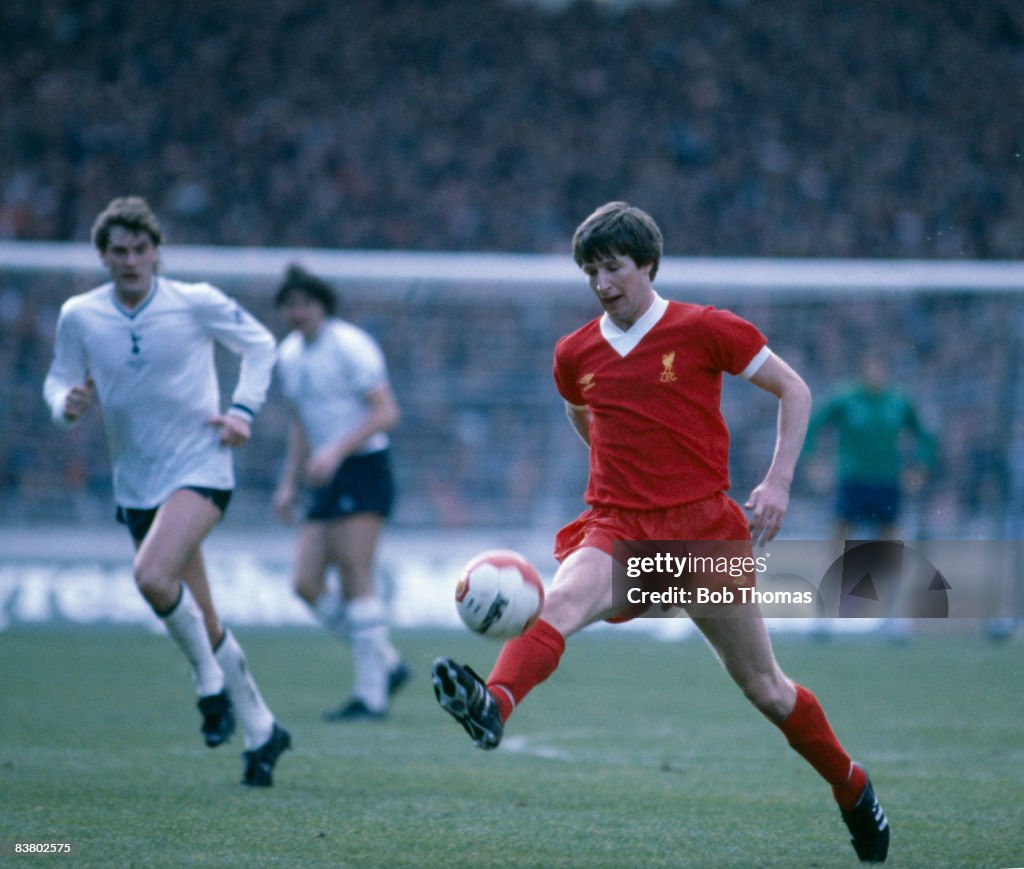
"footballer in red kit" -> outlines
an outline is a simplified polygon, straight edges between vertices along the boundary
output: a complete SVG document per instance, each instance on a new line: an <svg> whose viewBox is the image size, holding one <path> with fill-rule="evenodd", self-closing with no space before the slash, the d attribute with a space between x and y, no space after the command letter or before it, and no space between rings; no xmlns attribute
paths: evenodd
<svg viewBox="0 0 1024 869"><path fill-rule="evenodd" d="M652 288L662 254L662 232L648 213L624 202L611 202L594 211L575 231L572 252L604 314L557 342L553 373L569 422L589 449L589 480L585 496L587 510L557 534L554 553L560 563L538 620L528 631L506 643L486 680L446 656L434 660L432 680L438 703L461 724L477 747L491 750L500 744L506 722L527 693L555 673L569 637L591 623L628 616L613 599L612 544L617 540L746 541L745 545L765 543L776 536L788 508L790 488L807 429L812 397L802 378L769 348L758 328L730 312L662 299ZM852 760L838 740L814 694L781 671L756 602L685 608L740 690L830 786L858 857L867 863L886 860L890 828L864 769ZM766 474L744 503L750 517L728 495L729 433L720 409L722 374L740 376L779 399L773 456Z"/></svg>
<svg viewBox="0 0 1024 869"><path fill-rule="evenodd" d="M729 434L720 409L722 373L751 376L767 358L766 339L754 326L730 312L676 302L668 302L656 297L648 311L633 327L643 333L641 342L623 355L604 335L615 326L598 318L557 343L553 375L560 395L570 405L590 408L590 476L585 503L643 510L662 508L698 500L729 489L728 466ZM649 318L654 322L645 330L643 320Z"/></svg>

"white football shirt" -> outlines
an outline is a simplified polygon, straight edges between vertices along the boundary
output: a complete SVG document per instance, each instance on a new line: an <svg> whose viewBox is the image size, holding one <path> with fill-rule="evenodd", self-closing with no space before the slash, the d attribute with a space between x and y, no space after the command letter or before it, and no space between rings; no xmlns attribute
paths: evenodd
<svg viewBox="0 0 1024 869"><path fill-rule="evenodd" d="M159 506L173 491L190 485L230 490L235 485L231 449L219 443L219 432L206 421L222 412L214 355L216 342L242 357L239 376L230 411L251 419L263 405L275 359L275 342L270 332L243 308L217 288L205 283L186 283L157 276L151 293L136 309L127 309L118 301L112 282L68 299L61 308L52 363L44 385L44 394L56 422L66 424L63 415L66 396L72 387L93 379L105 426L112 467L114 498L120 506L145 509Z"/></svg>
<svg viewBox="0 0 1024 869"><path fill-rule="evenodd" d="M294 406L311 451L315 452L344 437L360 425L367 415L366 395L388 383L386 363L378 344L365 331L341 319L328 318L313 341L306 342L299 331L293 331L280 344L278 371L283 394ZM370 436L355 453L366 454L384 449L389 445L388 436L382 431Z"/></svg>

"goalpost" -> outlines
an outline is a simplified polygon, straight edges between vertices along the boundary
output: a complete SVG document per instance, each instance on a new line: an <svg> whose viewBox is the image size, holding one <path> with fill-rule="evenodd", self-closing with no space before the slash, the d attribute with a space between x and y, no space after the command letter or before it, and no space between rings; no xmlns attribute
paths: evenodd
<svg viewBox="0 0 1024 869"><path fill-rule="evenodd" d="M261 248L165 245L163 249L164 270L193 279L276 279L289 263L299 261L330 280L368 282L394 287L413 281L438 281L464 288L475 285L500 286L512 283L532 288L579 285L581 277L568 254L512 254L391 251L346 251L317 248ZM660 289L704 288L754 292L834 292L840 294L902 292L1018 292L1024 289L1024 263L1009 261L815 259L681 257L663 257L657 282ZM94 247L81 243L0 241L0 275L14 272L104 275Z"/></svg>
<svg viewBox="0 0 1024 869"><path fill-rule="evenodd" d="M579 508L587 457L565 421L549 375L554 340L598 312L569 253L536 255L230 248L167 245L161 267L169 276L213 282L243 303L280 335L281 327L270 300L286 265L297 261L333 282L342 297L342 313L374 334L385 349L404 421L394 438L401 497L395 523L412 528L510 527L550 531ZM803 374L819 398L855 373L864 353L881 353L941 442L942 466L914 512L915 529L936 536L1019 537L1024 459L1021 415L1024 264L1013 262L667 258L662 263L655 285L664 296L731 308L759 325L773 348ZM0 515L12 519L79 519L94 516L106 496L105 456L96 422L71 440L49 426L38 395L51 350L53 325L62 299L106 279L95 252L88 244L0 241L0 397L13 411L3 423L2 444L6 481ZM233 512L251 521L270 521L265 509L283 451L286 415L275 389L238 463L240 488ZM742 500L769 459L775 402L729 382L723 404L733 432L733 487ZM788 530L797 536L821 535L828 512L810 480L797 480Z"/></svg>

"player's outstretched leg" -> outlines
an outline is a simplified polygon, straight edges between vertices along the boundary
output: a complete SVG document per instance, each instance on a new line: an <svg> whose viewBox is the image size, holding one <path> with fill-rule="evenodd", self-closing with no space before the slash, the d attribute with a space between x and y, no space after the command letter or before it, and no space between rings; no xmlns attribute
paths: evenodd
<svg viewBox="0 0 1024 869"><path fill-rule="evenodd" d="M470 667L460 665L449 658L439 657L432 664L432 681L436 698L441 707L456 719L464 728L476 746L487 751L496 748L502 739L504 727L495 699L479 676Z"/></svg>
<svg viewBox="0 0 1024 869"><path fill-rule="evenodd" d="M727 671L751 702L780 729L791 747L804 758L831 787L833 796L851 833L855 850L863 861L882 862L886 857L889 838L889 825L863 769L852 761L834 733L818 700L810 690L790 680L777 665L763 620L755 606L744 613L737 607L732 607L732 618L716 616L715 611L690 612L694 622L718 654Z"/></svg>
<svg viewBox="0 0 1024 869"><path fill-rule="evenodd" d="M518 703L535 687L544 681L556 670L565 647L565 637L543 618L522 635L507 642L503 647L486 682L468 667L459 665L447 658L436 658L432 672L432 681L439 704L462 724L478 747L489 749L496 748L502 737L504 724Z"/></svg>
<svg viewBox="0 0 1024 869"><path fill-rule="evenodd" d="M796 704L787 718L778 725L792 748L804 757L832 786L833 796L839 806L842 817L851 835L851 841L858 856L863 862L884 862L888 850L890 831L887 817L878 802L872 785L864 769L850 759L833 732L821 707L813 693L804 687L794 683L797 693Z"/></svg>
<svg viewBox="0 0 1024 869"><path fill-rule="evenodd" d="M865 774L867 781L859 799L853 808L848 811L841 809L841 815L851 835L851 842L861 862L884 862L888 851L890 832L887 818L875 795L870 779Z"/></svg>

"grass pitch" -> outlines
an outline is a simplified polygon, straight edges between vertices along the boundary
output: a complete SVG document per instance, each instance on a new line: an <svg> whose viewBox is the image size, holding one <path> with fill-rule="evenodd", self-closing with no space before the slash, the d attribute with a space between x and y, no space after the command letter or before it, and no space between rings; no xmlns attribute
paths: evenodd
<svg viewBox="0 0 1024 869"><path fill-rule="evenodd" d="M16 630L0 633L0 853L10 854L14 842L71 842L76 855L45 859L83 866L608 867L749 866L821 867L858 865L827 788L774 729L745 703L699 639L666 645L622 631L590 631L571 640L560 670L518 709L497 752L480 752L434 702L427 672L433 656L447 653L485 673L499 646L461 632L399 634L396 640L415 669L415 678L396 699L391 718L382 724L323 724L320 712L341 700L349 677L348 654L314 631L237 632L266 697L295 740L266 792L240 788L242 735L215 752L202 745L185 664L166 638L130 630ZM893 826L889 866L1024 866L1024 662L1020 640L998 647L971 632L954 638L924 637L900 648L869 637L816 645L797 637L780 637L775 648L785 670L817 692L844 744L868 767ZM12 865L44 859L8 857Z"/></svg>

